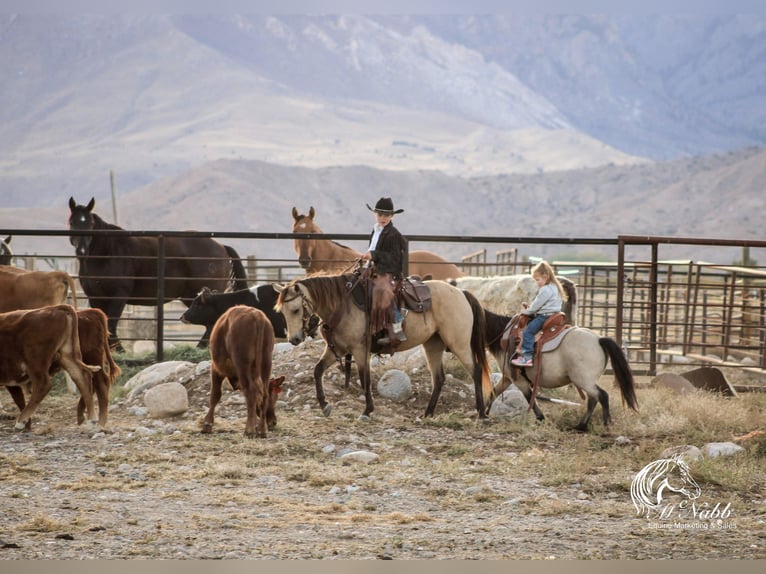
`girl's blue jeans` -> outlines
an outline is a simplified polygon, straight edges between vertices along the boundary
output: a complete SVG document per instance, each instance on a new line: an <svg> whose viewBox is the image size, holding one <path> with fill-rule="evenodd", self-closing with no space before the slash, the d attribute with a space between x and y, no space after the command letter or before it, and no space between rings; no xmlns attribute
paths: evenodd
<svg viewBox="0 0 766 574"><path fill-rule="evenodd" d="M551 315L537 315L530 319L523 332L522 341L522 357L529 358L533 357L534 349L534 339L536 334L542 327L544 323Z"/></svg>

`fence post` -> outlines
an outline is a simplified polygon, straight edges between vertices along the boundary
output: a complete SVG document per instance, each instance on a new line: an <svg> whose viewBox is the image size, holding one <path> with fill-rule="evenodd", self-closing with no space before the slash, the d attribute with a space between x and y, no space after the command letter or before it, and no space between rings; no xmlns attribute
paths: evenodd
<svg viewBox="0 0 766 574"><path fill-rule="evenodd" d="M157 362L163 362L164 358L164 311L165 289L165 236L161 233L158 237L157 281L157 315L156 358Z"/></svg>

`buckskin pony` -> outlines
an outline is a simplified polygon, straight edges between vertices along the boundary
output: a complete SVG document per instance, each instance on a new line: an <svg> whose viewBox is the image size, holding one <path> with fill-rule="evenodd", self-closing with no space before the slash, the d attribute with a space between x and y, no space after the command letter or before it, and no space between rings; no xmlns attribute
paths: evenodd
<svg viewBox="0 0 766 574"><path fill-rule="evenodd" d="M516 347L516 341L511 341L507 346L503 344L503 333L519 318L497 314L485 309L486 339L490 351L502 369L502 380L495 386L493 396L499 396L512 382L523 392L539 421L544 418L533 396L533 385L536 379L539 388L555 388L571 384L587 397L586 412L577 426L576 430L587 431L597 403L601 404L604 426L611 424L608 393L597 384L610 360L624 401L631 410L637 411L638 404L635 392L634 379L626 358L615 340L601 336L586 328L572 327L563 331L560 338L552 342L549 351L544 344L541 354L536 351L534 367L520 368L510 365L510 359Z"/></svg>

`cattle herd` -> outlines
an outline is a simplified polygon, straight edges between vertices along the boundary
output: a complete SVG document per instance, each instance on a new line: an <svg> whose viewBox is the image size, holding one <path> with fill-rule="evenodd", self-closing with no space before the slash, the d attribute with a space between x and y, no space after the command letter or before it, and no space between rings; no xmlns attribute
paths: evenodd
<svg viewBox="0 0 766 574"><path fill-rule="evenodd" d="M52 376L64 370L71 378L80 394L76 407L78 424L107 426L110 388L121 371L113 359L107 315L98 308L77 309L76 293L73 278L64 271L32 271L10 266L10 258L0 266L0 386L5 386L18 410L15 426L18 430L30 430L33 414L52 387ZM225 294L202 290L182 319L186 323L203 325L212 332L210 343L212 363L210 409L203 425L203 432L211 432L215 407L221 395L221 384L225 378L245 395L248 413L245 436L266 436L266 430L277 424L274 408L284 377L271 378L271 359L275 337L285 338L285 321L273 308L278 293L269 285ZM98 405L98 419L95 413L96 401Z"/></svg>

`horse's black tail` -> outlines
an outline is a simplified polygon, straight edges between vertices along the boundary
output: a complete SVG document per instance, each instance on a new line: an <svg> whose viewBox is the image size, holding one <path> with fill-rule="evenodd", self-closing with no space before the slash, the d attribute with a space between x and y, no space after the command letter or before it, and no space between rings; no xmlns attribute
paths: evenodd
<svg viewBox="0 0 766 574"><path fill-rule="evenodd" d="M244 266L240 257L236 250L232 247L224 244L224 246L229 256L232 267L232 271L230 277L230 282L233 282L232 291L248 289L247 277Z"/></svg>
<svg viewBox="0 0 766 574"><path fill-rule="evenodd" d="M599 342L601 346L609 355L614 373L622 394L623 400L632 410L638 412L638 404L635 392L635 386L634 379L626 358L621 349L614 339L607 337L600 337Z"/></svg>
<svg viewBox="0 0 766 574"><path fill-rule="evenodd" d="M467 291L463 290L464 295L470 304L474 318L470 344L475 368L479 368L481 372L483 403L485 406L489 403L493 396L493 386L491 381L489 364L486 355L486 320L483 308L474 295Z"/></svg>

